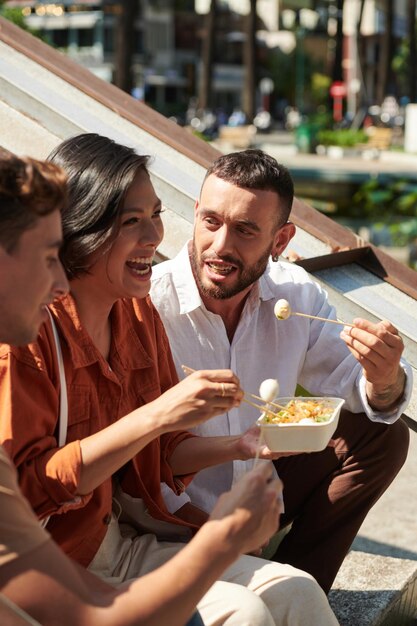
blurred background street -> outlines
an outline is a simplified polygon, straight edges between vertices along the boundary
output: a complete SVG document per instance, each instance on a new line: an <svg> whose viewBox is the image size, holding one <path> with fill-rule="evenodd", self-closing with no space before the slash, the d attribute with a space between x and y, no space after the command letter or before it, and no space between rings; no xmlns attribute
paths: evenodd
<svg viewBox="0 0 417 626"><path fill-rule="evenodd" d="M295 179L297 195L330 217L356 232L363 240L382 246L400 261L415 268L417 256L417 103L416 0L189 0L79 0L72 1L0 0L0 14L57 48L101 78L112 83L223 151L259 145L289 167Z"/></svg>

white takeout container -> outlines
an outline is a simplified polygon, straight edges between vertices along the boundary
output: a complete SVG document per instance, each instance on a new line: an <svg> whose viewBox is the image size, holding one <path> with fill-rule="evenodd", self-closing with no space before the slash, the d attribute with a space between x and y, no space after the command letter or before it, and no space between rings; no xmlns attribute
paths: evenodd
<svg viewBox="0 0 417 626"><path fill-rule="evenodd" d="M326 422L310 423L277 423L273 424L263 422L262 416L256 421L260 427L263 438L263 440L270 450L274 452L309 452L320 451L324 449L337 428L340 412L345 400L335 397L281 397L274 400L275 403L284 406L291 400L296 400L307 401L311 400L320 402L326 406L332 408L333 412L330 418Z"/></svg>

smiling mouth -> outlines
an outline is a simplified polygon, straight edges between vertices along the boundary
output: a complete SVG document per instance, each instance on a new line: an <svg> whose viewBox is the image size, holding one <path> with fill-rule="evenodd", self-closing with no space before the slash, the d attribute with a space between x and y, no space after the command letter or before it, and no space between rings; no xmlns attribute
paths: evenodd
<svg viewBox="0 0 417 626"><path fill-rule="evenodd" d="M229 274L234 270L236 269L235 266L226 263L222 263L206 261L206 264L209 268L211 270L217 274L219 274L225 276Z"/></svg>
<svg viewBox="0 0 417 626"><path fill-rule="evenodd" d="M140 257L136 258L132 258L127 261L126 264L131 271L138 275L145 275L149 273L151 269L153 257Z"/></svg>

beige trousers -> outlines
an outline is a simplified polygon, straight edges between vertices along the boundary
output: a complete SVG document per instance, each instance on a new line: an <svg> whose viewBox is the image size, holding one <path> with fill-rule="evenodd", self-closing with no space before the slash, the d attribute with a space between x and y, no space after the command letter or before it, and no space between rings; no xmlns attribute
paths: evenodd
<svg viewBox="0 0 417 626"><path fill-rule="evenodd" d="M337 626L338 623L328 603L326 596L314 579L306 573L289 566L251 556L243 555L230 567L224 573L220 580L213 585L199 603L197 607L206 626ZM125 581L137 578L154 570L166 562L182 549L185 544L170 542L159 542L153 534L138 535L135 529L125 524L119 524L114 514L105 538L98 552L88 569L111 584L118 585Z"/></svg>

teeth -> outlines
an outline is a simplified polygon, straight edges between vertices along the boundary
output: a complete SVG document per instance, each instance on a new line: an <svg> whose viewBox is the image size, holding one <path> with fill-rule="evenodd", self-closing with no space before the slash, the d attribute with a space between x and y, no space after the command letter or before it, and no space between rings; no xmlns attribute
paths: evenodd
<svg viewBox="0 0 417 626"><path fill-rule="evenodd" d="M233 267L231 266L226 266L222 265L220 266L214 263L210 263L208 264L210 268L219 273L227 274L233 270Z"/></svg>
<svg viewBox="0 0 417 626"><path fill-rule="evenodd" d="M136 257L132 258L129 258L128 260L129 262L145 264L151 264L153 260L153 257Z"/></svg>
<svg viewBox="0 0 417 626"><path fill-rule="evenodd" d="M138 274L139 275L144 275L149 273L149 268L147 268L144 270L140 270L135 268L131 268L131 271Z"/></svg>

